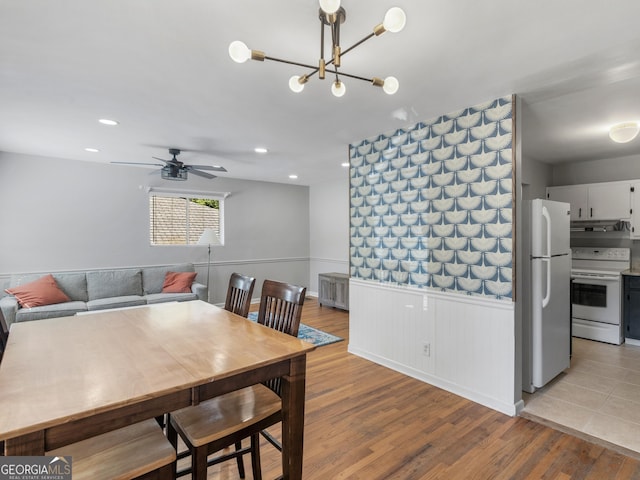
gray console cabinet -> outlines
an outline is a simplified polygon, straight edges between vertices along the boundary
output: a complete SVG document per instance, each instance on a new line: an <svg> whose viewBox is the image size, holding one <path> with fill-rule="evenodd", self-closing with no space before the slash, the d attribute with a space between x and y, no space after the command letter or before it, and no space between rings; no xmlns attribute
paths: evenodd
<svg viewBox="0 0 640 480"><path fill-rule="evenodd" d="M345 310L349 310L349 277L347 274L335 273L322 273L318 275L318 301L321 306L329 306Z"/></svg>

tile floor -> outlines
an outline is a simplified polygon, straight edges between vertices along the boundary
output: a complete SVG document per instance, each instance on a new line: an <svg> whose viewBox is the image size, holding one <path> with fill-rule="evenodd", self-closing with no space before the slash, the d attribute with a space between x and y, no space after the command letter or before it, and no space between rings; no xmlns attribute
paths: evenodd
<svg viewBox="0 0 640 480"><path fill-rule="evenodd" d="M625 344L617 346L577 338L573 338L573 354L570 367L550 383L533 394L524 394L525 407L521 415L553 425L561 429L606 445L636 458L640 458L640 346Z"/></svg>

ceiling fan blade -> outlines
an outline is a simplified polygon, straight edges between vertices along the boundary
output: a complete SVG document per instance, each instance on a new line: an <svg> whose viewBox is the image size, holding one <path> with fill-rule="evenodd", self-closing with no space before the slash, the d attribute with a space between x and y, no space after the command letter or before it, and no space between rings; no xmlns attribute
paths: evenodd
<svg viewBox="0 0 640 480"><path fill-rule="evenodd" d="M171 160L166 160L161 158L155 157L151 157L157 160L158 160L162 161L166 163L170 163L173 161Z"/></svg>
<svg viewBox="0 0 640 480"><path fill-rule="evenodd" d="M113 164L130 165L136 165L155 166L159 166L163 167L165 165L152 163L131 162L124 162L112 161L114 162L109 162Z"/></svg>
<svg viewBox="0 0 640 480"><path fill-rule="evenodd" d="M216 175L213 175L199 170L193 169L188 169L189 172L195 175L200 176L205 178L210 179L216 178Z"/></svg>
<svg viewBox="0 0 640 480"><path fill-rule="evenodd" d="M227 172L227 171L224 167L220 166L199 165L186 165L186 167L203 170L208 170L222 172Z"/></svg>

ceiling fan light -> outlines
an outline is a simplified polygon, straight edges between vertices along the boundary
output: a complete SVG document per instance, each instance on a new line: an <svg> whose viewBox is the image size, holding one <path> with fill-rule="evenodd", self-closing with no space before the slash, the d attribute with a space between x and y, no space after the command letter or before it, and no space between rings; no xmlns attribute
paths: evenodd
<svg viewBox="0 0 640 480"><path fill-rule="evenodd" d="M336 12L340 7L340 0L319 0L319 4L321 9L327 14L332 14Z"/></svg>
<svg viewBox="0 0 640 480"><path fill-rule="evenodd" d="M393 95L394 94L398 91L399 87L399 84L398 79L392 76L389 76L384 79L383 87L382 87L384 92L389 95Z"/></svg>
<svg viewBox="0 0 640 480"><path fill-rule="evenodd" d="M251 50L241 41L233 41L229 46L228 52L233 61L239 63L243 63L251 58Z"/></svg>
<svg viewBox="0 0 640 480"><path fill-rule="evenodd" d="M633 140L637 136L640 131L640 126L635 122L625 122L612 126L609 131L609 136L614 142L619 143L627 143Z"/></svg>
<svg viewBox="0 0 640 480"><path fill-rule="evenodd" d="M298 93L302 92L304 88L304 84L305 84L307 80L307 76L299 76L295 75L289 78L289 87L293 92Z"/></svg>
<svg viewBox="0 0 640 480"><path fill-rule="evenodd" d="M405 26L406 22L406 14L401 8L397 7L391 7L386 13L384 17L383 24L384 30L394 33L400 32Z"/></svg>
<svg viewBox="0 0 640 480"><path fill-rule="evenodd" d="M334 96L338 97L342 97L345 93L346 92L346 88L345 84L341 81L340 80L336 80L331 86L331 90Z"/></svg>
<svg viewBox="0 0 640 480"><path fill-rule="evenodd" d="M173 168L166 166L161 169L161 178L166 180L177 181L186 181L188 177L187 169L177 168Z"/></svg>

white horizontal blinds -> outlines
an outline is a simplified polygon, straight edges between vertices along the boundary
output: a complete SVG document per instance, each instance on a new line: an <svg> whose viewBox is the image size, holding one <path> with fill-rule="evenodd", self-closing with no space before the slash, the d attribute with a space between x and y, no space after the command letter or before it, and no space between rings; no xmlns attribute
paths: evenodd
<svg viewBox="0 0 640 480"><path fill-rule="evenodd" d="M181 192L170 190L152 189L149 197L150 227L150 241L152 245L196 245L205 228L212 228L222 238L222 215L224 198L229 194L217 194L194 192Z"/></svg>

